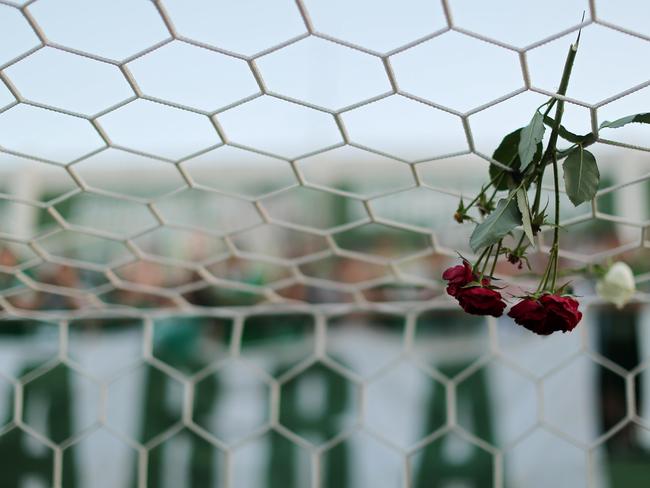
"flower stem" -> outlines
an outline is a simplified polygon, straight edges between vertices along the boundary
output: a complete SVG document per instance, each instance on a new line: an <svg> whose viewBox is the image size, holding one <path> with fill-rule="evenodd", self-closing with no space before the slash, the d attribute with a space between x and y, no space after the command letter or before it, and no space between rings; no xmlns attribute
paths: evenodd
<svg viewBox="0 0 650 488"><path fill-rule="evenodd" d="M488 204L490 204L494 199L498 191L498 187L497 189L496 186L491 196L488 201Z"/></svg>
<svg viewBox="0 0 650 488"><path fill-rule="evenodd" d="M541 197L542 184L545 167L544 165L540 165L539 172L537 176L536 187L536 191L533 206L531 213L536 218L539 211L539 208Z"/></svg>
<svg viewBox="0 0 650 488"><path fill-rule="evenodd" d="M560 214L560 200L559 187L558 166L558 162L554 151L553 154L553 171L554 181L555 203L555 221L554 236L552 252L552 256L554 264L553 267L553 271L551 287L553 292L555 289L557 276L558 264L559 236Z"/></svg>
<svg viewBox="0 0 650 488"><path fill-rule="evenodd" d="M557 100L558 99L554 98L548 102L548 106L543 115L544 117L548 116L548 115L553 107ZM539 108L538 109L539 111Z"/></svg>
<svg viewBox="0 0 650 488"><path fill-rule="evenodd" d="M559 238L560 206L558 166L556 148L564 107L564 101L557 98L557 104L552 132L550 136L548 145L540 163L541 167L537 190L541 196L541 178L543 174L543 169L548 162L552 162L553 167L555 202L555 223L553 243L544 275L542 277L538 291L544 291L547 287L550 278L552 291L554 291L557 277ZM558 95L565 95L568 87L569 80L577 52L579 39L579 35L577 41L570 46L565 63L561 80L560 85L557 91ZM538 205L538 197L537 194L535 204Z"/></svg>
<svg viewBox="0 0 650 488"><path fill-rule="evenodd" d="M478 268L481 262L488 252L489 252L490 248L485 248L481 254L480 255L473 267L473 270L479 269Z"/></svg>
<svg viewBox="0 0 650 488"><path fill-rule="evenodd" d="M549 276L552 263L552 250L550 254L549 252L549 259L546 264L544 271L544 272L541 277L537 288L537 292L543 291L546 287L548 280L548 276Z"/></svg>
<svg viewBox="0 0 650 488"><path fill-rule="evenodd" d="M564 101L560 99L557 99L557 104L552 131L546 151L542 159L542 165L549 163L555 155L556 147L559 134L559 130L564 109ZM557 93L559 95L565 96L568 86L569 80L577 52L577 43L571 45L566 59L560 84Z"/></svg>
<svg viewBox="0 0 650 488"><path fill-rule="evenodd" d="M487 247L487 254L480 274L480 278L479 281L482 281L484 275L488 265L491 252L492 252L493 246L494 245Z"/></svg>
<svg viewBox="0 0 650 488"><path fill-rule="evenodd" d="M497 175L488 182L488 184L482 187L480 192L476 195L474 199L469 202L465 208L466 211L470 209L491 186L499 179L503 176L505 176L505 170L502 169ZM495 193L497 191L495 186Z"/></svg>
<svg viewBox="0 0 650 488"><path fill-rule="evenodd" d="M517 252L520 248L521 247L526 236L526 232L522 232L522 234L516 246L513 251L513 252Z"/></svg>
<svg viewBox="0 0 650 488"><path fill-rule="evenodd" d="M498 259L502 244L502 240L501 239L498 243L493 263L491 269L490 273L490 277L491 277L495 274L494 273Z"/></svg>

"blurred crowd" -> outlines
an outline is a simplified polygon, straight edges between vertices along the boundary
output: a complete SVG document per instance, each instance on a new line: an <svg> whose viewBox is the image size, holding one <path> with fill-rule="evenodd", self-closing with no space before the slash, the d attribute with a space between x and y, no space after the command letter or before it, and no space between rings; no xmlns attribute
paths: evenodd
<svg viewBox="0 0 650 488"><path fill-rule="evenodd" d="M186 302L199 307L247 306L269 301L289 300L310 303L348 303L361 300L372 302L421 301L430 299L441 293L440 274L444 268L454 262L453 258L431 252L410 260L400 261L396 266L376 261L337 256L326 256L294 267L277 262L228 256L199 268L188 266L164 264L158 261L142 259L119 266L105 272L61 263L41 262L19 271L21 260L9 246L0 248L0 290L14 307L31 310L76 309L101 307L105 304L141 308L174 308ZM609 231L592 233L588 248L580 245L581 233L567 233L565 239L570 239L586 254L614 248L623 244L611 227ZM363 250L366 255L388 258L404 255L404 243L379 236L365 242ZM639 249L622 256L638 273L648 271L647 250ZM503 261L496 269L501 275L532 274L525 266L521 269ZM543 268L546 256L531 249L529 260L533 270ZM566 269L585 265L566 258L561 266ZM394 278L396 269L401 280Z"/></svg>
<svg viewBox="0 0 650 488"><path fill-rule="evenodd" d="M190 268L166 266L155 261L140 260L106 273L58 263L42 263L17 273L18 259L9 248L0 249L0 290L15 307L34 310L75 309L93 306L90 295L94 294L107 303L137 307L173 307L179 302L174 299L179 296L194 305L207 307L251 305L268 300L263 290L267 285L275 288L276 297L312 303L349 302L354 301L354 284L378 278L386 274L387 268L352 259L328 259L300 270L306 276L324 280L317 286L292 280L289 267L270 265L264 262L235 258L229 258L207 268L208 276ZM419 286L400 286L380 283L362 292L365 299L370 301L423 300L435 295L434 289Z"/></svg>

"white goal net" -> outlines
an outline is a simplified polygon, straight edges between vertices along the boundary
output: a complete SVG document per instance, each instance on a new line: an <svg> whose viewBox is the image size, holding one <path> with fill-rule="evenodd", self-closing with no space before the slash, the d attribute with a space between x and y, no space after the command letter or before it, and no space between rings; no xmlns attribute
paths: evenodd
<svg viewBox="0 0 650 488"><path fill-rule="evenodd" d="M231 487L235 488L352 487L637 487L650 477L650 189L650 128L638 124L599 130L603 121L650 110L648 3L629 1L320 0L0 0L0 466L0 487ZM472 257L467 241L474 225L452 219L460 198L471 199L486 180L494 149L505 134L528 123L534 110L556 93L567 48L581 28L581 43L567 95L563 125L577 134L595 132L601 179L596 198L574 208L562 193L562 266L566 269L624 261L633 269L637 290L633 302L618 311L596 296L591 280L577 277L572 283L586 315L574 333L537 337L506 319L481 319L460 313L445 292L442 270L458 262L457 251ZM503 266L496 275L526 285L533 279L527 270ZM532 264L548 255L553 228L540 232ZM552 201L550 184L542 197Z"/></svg>

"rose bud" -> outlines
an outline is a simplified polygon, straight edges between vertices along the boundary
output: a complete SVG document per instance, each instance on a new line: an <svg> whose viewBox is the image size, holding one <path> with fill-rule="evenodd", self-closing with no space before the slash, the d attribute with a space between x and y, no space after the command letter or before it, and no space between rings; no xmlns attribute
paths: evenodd
<svg viewBox="0 0 650 488"><path fill-rule="evenodd" d="M633 272L629 266L623 262L615 262L609 269L603 277L597 282L596 289L599 296L605 300L616 305L620 310L632 298L636 290Z"/></svg>
<svg viewBox="0 0 650 488"><path fill-rule="evenodd" d="M477 281L478 277L474 274L471 264L464 260L462 265L453 266L445 270L442 276L442 278L448 281L447 292L450 296L455 297L461 288L473 281Z"/></svg>

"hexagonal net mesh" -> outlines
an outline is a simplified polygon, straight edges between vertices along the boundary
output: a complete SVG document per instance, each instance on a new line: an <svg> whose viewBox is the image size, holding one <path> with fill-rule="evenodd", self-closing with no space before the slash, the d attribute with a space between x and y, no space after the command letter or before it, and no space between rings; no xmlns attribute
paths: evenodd
<svg viewBox="0 0 650 488"><path fill-rule="evenodd" d="M650 231L650 166L646 128L635 125L598 131L602 121L648 110L650 77L641 60L650 47L646 2L553 1L533 6L509 0L477 3L466 0L378 2L139 0L0 0L0 30L7 33L0 47L0 384L8 394L0 402L0 459L13 461L0 476L1 486L230 486L235 487L292 486L635 486L650 473L650 380L644 372L650 358ZM509 319L479 320L459 313L444 292L441 271L466 254L472 226L451 219L460 198L471 198L486 180L492 153L502 136L527 123L536 107L555 94L566 49L582 27L582 40L566 101L564 124L577 133L594 131L602 182L594 200L574 208L562 194L562 265L566 269L624 259L634 270L637 291L633 305L619 312L598 300L589 281L576 275L573 284L586 312L582 326L572 334L543 339L519 330ZM525 287L534 282L530 272L499 266L496 275ZM542 231L530 262L536 270L548 254L552 230Z"/></svg>

